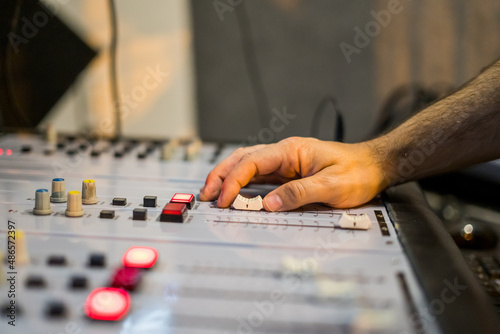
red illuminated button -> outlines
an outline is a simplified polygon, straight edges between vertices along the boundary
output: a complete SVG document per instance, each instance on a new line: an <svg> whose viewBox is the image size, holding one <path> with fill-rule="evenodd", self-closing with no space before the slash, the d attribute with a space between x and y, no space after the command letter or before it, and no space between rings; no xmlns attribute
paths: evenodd
<svg viewBox="0 0 500 334"><path fill-rule="evenodd" d="M156 262L158 258L158 253L156 249L149 247L130 247L124 254L122 260L123 265L127 267L140 268L151 268Z"/></svg>
<svg viewBox="0 0 500 334"><path fill-rule="evenodd" d="M134 291L139 283L141 279L143 270L141 268L125 267L121 267L116 270L113 274L111 281L111 286L117 288L121 288L130 291Z"/></svg>
<svg viewBox="0 0 500 334"><path fill-rule="evenodd" d="M130 306L130 298L128 292L122 289L104 287L93 290L87 298L84 307L86 315L91 319L113 321L119 320L128 313Z"/></svg>
<svg viewBox="0 0 500 334"><path fill-rule="evenodd" d="M194 195L192 194L177 193L171 198L170 203L177 203L186 204L188 209L192 209L195 203Z"/></svg>
<svg viewBox="0 0 500 334"><path fill-rule="evenodd" d="M187 211L186 204L176 203L167 203L163 209L160 219L163 222L172 222L183 223L183 222L187 216Z"/></svg>

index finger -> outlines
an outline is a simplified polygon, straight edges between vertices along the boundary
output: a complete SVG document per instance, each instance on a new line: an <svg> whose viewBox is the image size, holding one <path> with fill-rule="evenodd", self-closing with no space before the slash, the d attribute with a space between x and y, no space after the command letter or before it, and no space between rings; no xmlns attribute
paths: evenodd
<svg viewBox="0 0 500 334"><path fill-rule="evenodd" d="M229 173L245 154L258 150L266 146L267 145L256 145L249 147L242 147L237 149L215 167L208 175L206 179L204 187L200 191L200 200L206 201L207 200L214 200L219 194L224 180Z"/></svg>
<svg viewBox="0 0 500 334"><path fill-rule="evenodd" d="M228 207L237 196L242 187L246 186L254 176L269 174L281 168L284 160L283 153L275 143L259 150L245 154L227 175L222 185L217 204L220 207Z"/></svg>

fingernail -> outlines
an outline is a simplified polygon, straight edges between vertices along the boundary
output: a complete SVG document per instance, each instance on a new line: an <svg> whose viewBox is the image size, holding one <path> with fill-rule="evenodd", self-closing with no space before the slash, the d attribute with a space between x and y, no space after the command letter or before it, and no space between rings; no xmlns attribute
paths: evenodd
<svg viewBox="0 0 500 334"><path fill-rule="evenodd" d="M221 207L222 198L223 194L223 191L221 191L218 198L217 202L217 206L220 207Z"/></svg>
<svg viewBox="0 0 500 334"><path fill-rule="evenodd" d="M279 195L275 194L268 196L264 199L266 205L270 211L278 211L283 207L283 203L281 198Z"/></svg>

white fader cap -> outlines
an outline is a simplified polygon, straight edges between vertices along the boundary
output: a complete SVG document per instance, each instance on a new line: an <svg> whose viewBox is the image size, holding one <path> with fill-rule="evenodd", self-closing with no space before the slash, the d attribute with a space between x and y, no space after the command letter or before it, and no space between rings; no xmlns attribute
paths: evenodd
<svg viewBox="0 0 500 334"><path fill-rule="evenodd" d="M84 212L82 208L82 197L80 192L78 191L69 191L67 197L67 208L66 213L65 211L66 216L73 217L78 217L83 216Z"/></svg>
<svg viewBox="0 0 500 334"><path fill-rule="evenodd" d="M52 213L52 211L50 205L49 194L47 189L38 189L35 193L35 206L32 212L36 215L48 215Z"/></svg>
<svg viewBox="0 0 500 334"><path fill-rule="evenodd" d="M96 194L96 188L95 181L93 180L87 179L89 180L84 180L82 183L82 200L83 204L89 205L90 204L96 204L98 200Z"/></svg>
<svg viewBox="0 0 500 334"><path fill-rule="evenodd" d="M358 215L349 214L345 212L344 211L339 221L339 224L341 228L350 229L358 229L365 230L370 229L371 225L371 221L368 215L365 213Z"/></svg>
<svg viewBox="0 0 500 334"><path fill-rule="evenodd" d="M52 194L50 198L51 202L56 203L62 203L67 201L65 184L65 180L62 178L54 178L52 181Z"/></svg>

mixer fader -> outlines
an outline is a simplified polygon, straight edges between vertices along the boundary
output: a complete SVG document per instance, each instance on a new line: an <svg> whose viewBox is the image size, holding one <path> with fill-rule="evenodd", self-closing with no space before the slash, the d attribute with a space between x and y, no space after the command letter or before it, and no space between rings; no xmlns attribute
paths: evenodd
<svg viewBox="0 0 500 334"><path fill-rule="evenodd" d="M0 190L1 248L3 255L0 300L7 315L0 324L1 333L414 333L425 327L425 333L439 332L432 317L428 317L426 299L402 247L382 199L378 198L364 206L349 210L336 210L317 204L306 206L294 211L279 213L218 208L214 202L201 202L197 196L207 174L215 164L229 154L235 147L198 143L176 144L133 141L87 143L80 138L64 139L52 150L36 136L3 136L0 147L13 153L0 157ZM250 186L241 192L248 198L265 195L272 186Z"/></svg>

